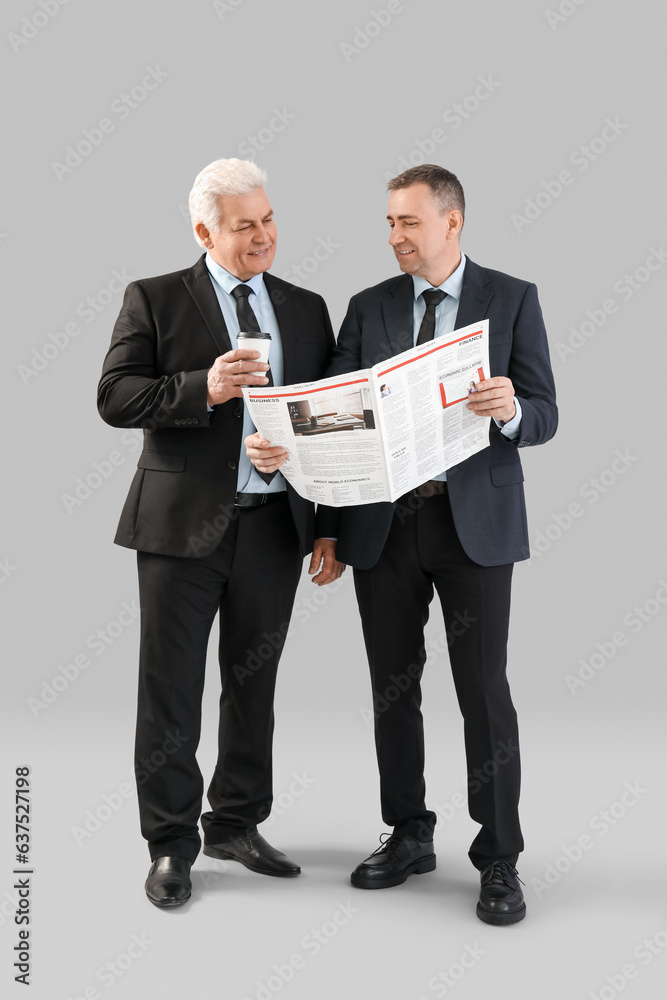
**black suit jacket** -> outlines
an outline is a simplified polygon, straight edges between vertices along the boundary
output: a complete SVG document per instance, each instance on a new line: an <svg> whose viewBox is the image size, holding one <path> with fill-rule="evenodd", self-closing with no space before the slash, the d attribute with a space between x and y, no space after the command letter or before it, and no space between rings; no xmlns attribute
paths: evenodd
<svg viewBox="0 0 667 1000"><path fill-rule="evenodd" d="M522 410L519 439L510 442L491 420L489 447L447 471L449 497L458 536L468 556L480 565L501 565L529 558L529 547L520 448L548 441L556 432L558 416L546 333L535 285L494 270L484 269L467 258L456 324L457 329L488 317L490 336L490 375L510 377ZM400 275L361 292L351 300L327 376L334 376L374 365L413 346L413 281L409 275ZM382 503L339 509L321 509L319 526L325 535L338 537L337 558L358 568L369 568L376 563L386 540L393 515L394 504Z"/></svg>
<svg viewBox="0 0 667 1000"><path fill-rule="evenodd" d="M126 290L122 308L115 325L98 390L98 409L104 420L115 427L144 428L144 446L115 537L117 545L165 555L201 557L215 550L233 516L242 433L243 400L235 397L207 413L207 373L217 357L232 349L231 343L203 255L192 268L131 283ZM283 348L285 384L322 378L335 343L326 304L320 296L267 274L263 277L277 318ZM287 486L289 501L303 556L311 550L314 533L314 506Z"/></svg>

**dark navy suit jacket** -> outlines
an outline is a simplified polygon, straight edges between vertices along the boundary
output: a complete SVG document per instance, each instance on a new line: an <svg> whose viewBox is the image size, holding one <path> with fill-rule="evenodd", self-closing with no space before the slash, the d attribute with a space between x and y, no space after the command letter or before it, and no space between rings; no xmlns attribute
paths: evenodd
<svg viewBox="0 0 667 1000"><path fill-rule="evenodd" d="M502 435L494 421L490 421L489 446L446 472L454 524L463 548L473 561L484 566L502 565L529 558L529 547L520 448L544 443L555 435L558 417L546 332L535 285L494 270L484 269L467 258L456 322L456 329L489 318L491 376L509 376L522 409L519 438L512 442ZM351 299L327 373L327 378L371 366L414 346L413 279L404 273L365 290ZM394 504L380 503L336 509L319 509L318 526L324 535L338 537L337 559L360 569L370 568L380 556L392 520Z"/></svg>

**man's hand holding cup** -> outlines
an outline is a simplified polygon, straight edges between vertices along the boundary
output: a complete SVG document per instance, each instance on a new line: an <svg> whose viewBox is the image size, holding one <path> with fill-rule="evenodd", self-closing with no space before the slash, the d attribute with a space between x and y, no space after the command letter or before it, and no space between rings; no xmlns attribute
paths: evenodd
<svg viewBox="0 0 667 1000"><path fill-rule="evenodd" d="M256 360L261 358L261 351L244 348L238 348L218 357L209 371L207 381L207 401L209 406L219 405L234 397L242 397L242 386L252 386L265 387L269 381L265 374L269 369L269 364Z"/></svg>

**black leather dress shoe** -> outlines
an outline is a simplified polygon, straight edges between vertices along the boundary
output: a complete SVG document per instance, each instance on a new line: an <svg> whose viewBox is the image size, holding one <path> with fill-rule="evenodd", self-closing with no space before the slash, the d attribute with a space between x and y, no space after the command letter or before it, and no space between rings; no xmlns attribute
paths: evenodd
<svg viewBox="0 0 667 1000"><path fill-rule="evenodd" d="M392 833L382 845L354 870L351 876L351 883L358 888L370 889L391 887L405 882L409 875L430 872L436 868L436 859L433 849L433 842L422 842L410 837L402 837Z"/></svg>
<svg viewBox="0 0 667 1000"><path fill-rule="evenodd" d="M251 871L261 874L279 877L295 877L301 873L301 868L281 852L273 848L256 830L238 838L218 844L206 844L203 848L203 853L207 856L224 860L233 860L238 861Z"/></svg>
<svg viewBox="0 0 667 1000"><path fill-rule="evenodd" d="M482 869L480 898L476 910L477 916L486 923L498 925L512 924L523 919L526 913L526 907L516 868L507 862L499 861L491 864Z"/></svg>
<svg viewBox="0 0 667 1000"><path fill-rule="evenodd" d="M148 898L154 905L162 907L183 905L190 897L192 886L190 878L191 862L185 858L174 856L166 856L154 860L149 871L145 884L145 890Z"/></svg>

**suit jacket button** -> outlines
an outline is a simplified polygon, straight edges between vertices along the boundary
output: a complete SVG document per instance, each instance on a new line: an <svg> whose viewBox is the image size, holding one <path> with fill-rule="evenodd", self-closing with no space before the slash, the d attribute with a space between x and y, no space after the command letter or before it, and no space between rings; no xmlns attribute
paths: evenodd
<svg viewBox="0 0 667 1000"><path fill-rule="evenodd" d="M195 418L192 419L192 423L194 424L198 424L199 423L199 419L195 417Z"/></svg>
<svg viewBox="0 0 667 1000"><path fill-rule="evenodd" d="M229 460L228 465L229 469L234 470L238 469L237 468L237 463L234 461Z"/></svg>
<svg viewBox="0 0 667 1000"><path fill-rule="evenodd" d="M239 407L234 409L233 413L236 418L240 418L242 415L242 411Z"/></svg>
<svg viewBox="0 0 667 1000"><path fill-rule="evenodd" d="M181 424L181 420L178 418L175 419L175 424L176 426L180 426Z"/></svg>

